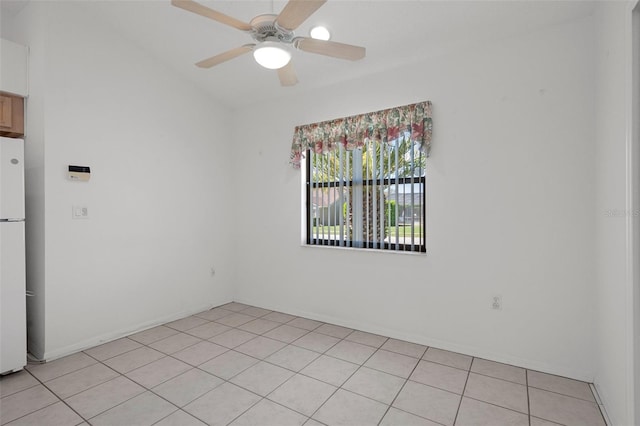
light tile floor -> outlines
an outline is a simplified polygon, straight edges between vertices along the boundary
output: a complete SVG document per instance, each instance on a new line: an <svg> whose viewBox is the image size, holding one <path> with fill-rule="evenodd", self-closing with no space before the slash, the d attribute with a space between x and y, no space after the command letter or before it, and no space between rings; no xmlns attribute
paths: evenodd
<svg viewBox="0 0 640 426"><path fill-rule="evenodd" d="M384 337L234 302L229 304L123 338L44 364L29 364L26 370L0 378L0 423L10 425L66 426L81 424L119 426L148 425L168 426L213 425L255 425L259 426L316 425L524 425L606 425L589 384L573 380Z"/></svg>

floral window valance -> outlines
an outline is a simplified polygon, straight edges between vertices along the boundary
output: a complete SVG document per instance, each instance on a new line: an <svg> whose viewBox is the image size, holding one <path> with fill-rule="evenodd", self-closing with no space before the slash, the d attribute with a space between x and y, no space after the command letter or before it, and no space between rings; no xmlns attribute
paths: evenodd
<svg viewBox="0 0 640 426"><path fill-rule="evenodd" d="M418 143L425 154L429 157L432 129L431 106L430 100L419 103L358 115L295 127L290 160L290 164L295 168L299 168L306 149L311 149L318 153L325 153L337 149L340 145L349 150L363 146L366 139L373 139L385 142L392 142L406 132L410 132L412 140Z"/></svg>

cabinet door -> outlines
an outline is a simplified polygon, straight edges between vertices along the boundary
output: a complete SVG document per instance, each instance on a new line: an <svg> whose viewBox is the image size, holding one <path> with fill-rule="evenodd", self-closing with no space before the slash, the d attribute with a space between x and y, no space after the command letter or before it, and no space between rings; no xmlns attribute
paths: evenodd
<svg viewBox="0 0 640 426"><path fill-rule="evenodd" d="M24 100L22 97L11 95L6 93L0 92L0 136L13 137L22 137L24 134Z"/></svg>
<svg viewBox="0 0 640 426"><path fill-rule="evenodd" d="M12 128L12 99L8 96L0 95L0 127L9 129Z"/></svg>

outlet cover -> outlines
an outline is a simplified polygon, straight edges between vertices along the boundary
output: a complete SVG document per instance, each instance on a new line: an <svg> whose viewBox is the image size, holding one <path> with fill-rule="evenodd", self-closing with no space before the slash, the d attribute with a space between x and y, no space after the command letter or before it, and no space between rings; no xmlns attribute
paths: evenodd
<svg viewBox="0 0 640 426"><path fill-rule="evenodd" d="M495 295L492 297L491 308L494 310L501 310L502 308L502 297L499 295Z"/></svg>

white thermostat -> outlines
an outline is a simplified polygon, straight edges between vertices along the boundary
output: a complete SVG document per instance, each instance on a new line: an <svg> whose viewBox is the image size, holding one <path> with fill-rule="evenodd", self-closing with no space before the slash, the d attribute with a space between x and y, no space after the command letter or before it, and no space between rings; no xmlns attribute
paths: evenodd
<svg viewBox="0 0 640 426"><path fill-rule="evenodd" d="M90 167L86 166L82 166L68 165L68 177L70 180L81 181L89 181L90 177Z"/></svg>

